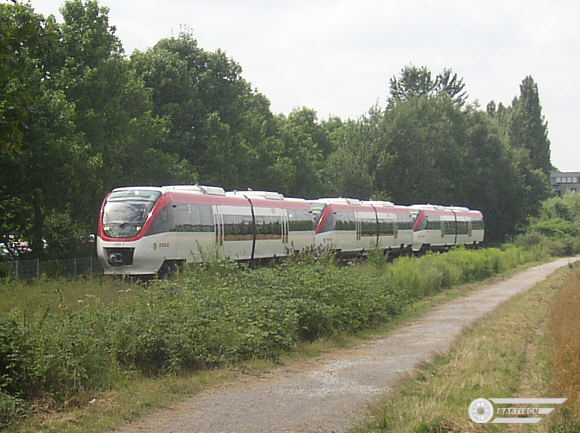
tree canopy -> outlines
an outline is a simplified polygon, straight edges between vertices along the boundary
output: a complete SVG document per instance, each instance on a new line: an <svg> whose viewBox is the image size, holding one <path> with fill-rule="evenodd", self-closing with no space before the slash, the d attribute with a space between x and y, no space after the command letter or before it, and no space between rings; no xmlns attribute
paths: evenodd
<svg viewBox="0 0 580 433"><path fill-rule="evenodd" d="M385 108L372 107L357 120L335 118L320 121L315 111L305 106L285 115L272 113L269 100L243 78L242 67L222 50L204 51L189 30L162 40L149 49L126 56L115 28L108 23L108 10L93 0L68 0L62 7L63 23L37 13L29 3L0 4L0 238L15 235L31 240L35 255L78 255L74 240L94 231L101 199L113 187L132 185L154 185L197 182L234 189L265 189L308 198L332 195L395 200L399 204L425 203L458 204L480 209L485 213L489 239L499 240L513 234L549 193L550 150L547 123L542 114L538 86L531 76L523 78L519 93L508 107L491 101L484 111L467 103L466 84L458 74L447 68L435 75L426 67L407 66L389 80Z"/></svg>

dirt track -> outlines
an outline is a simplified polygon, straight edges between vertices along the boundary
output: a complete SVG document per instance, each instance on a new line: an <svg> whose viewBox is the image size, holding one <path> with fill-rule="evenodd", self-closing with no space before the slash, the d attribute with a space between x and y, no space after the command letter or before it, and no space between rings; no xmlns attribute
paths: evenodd
<svg viewBox="0 0 580 433"><path fill-rule="evenodd" d="M580 258L561 259L523 271L503 281L485 287L439 306L428 313L403 325L382 337L369 341L354 348L329 354L317 359L301 363L299 367L283 367L265 375L205 392L170 409L163 410L118 430L123 433L234 432L263 433L286 432L329 432L346 430L364 417L366 408L377 396L387 393L397 380L412 370L419 362L427 360L437 353L445 351L462 330L511 297L532 287L560 267Z"/></svg>

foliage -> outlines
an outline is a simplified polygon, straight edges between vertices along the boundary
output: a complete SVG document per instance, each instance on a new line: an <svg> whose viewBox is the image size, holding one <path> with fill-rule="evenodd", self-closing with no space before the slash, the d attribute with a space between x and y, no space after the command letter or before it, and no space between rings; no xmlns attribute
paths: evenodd
<svg viewBox="0 0 580 433"><path fill-rule="evenodd" d="M300 341L310 341L340 333L353 333L386 322L415 301L456 284L486 277L539 257L538 252L512 248L507 250L489 249L476 251L458 250L442 255L428 255L420 259L405 256L388 265L375 258L374 263L362 269L337 265L330 256L314 260L311 256L291 258L280 266L251 270L234 262L209 261L186 269L174 279L136 285L111 280L70 282L45 280L24 288L22 282L7 280L0 285L0 295L10 300L0 311L0 393L3 417L7 418L26 408L25 402L37 399L49 399L52 405L59 407L81 395L115 386L133 375L177 374L192 369L205 369L256 358L277 360L282 352L291 351Z"/></svg>
<svg viewBox="0 0 580 433"><path fill-rule="evenodd" d="M538 217L531 217L528 227L520 234L516 237L516 244L526 248L540 245L547 249L551 255L563 256L577 254L580 250L580 197L576 195L567 195L560 197L553 197L543 202Z"/></svg>
<svg viewBox="0 0 580 433"><path fill-rule="evenodd" d="M390 199L402 204L420 203L459 204L482 210L486 218L488 240L497 241L514 234L538 210L540 201L549 195L548 173L551 167L547 123L542 115L538 87L531 76L523 79L519 94L508 107L491 102L485 111L468 104L465 81L448 67L436 75L425 67L406 66L390 80L385 110L376 105L356 120L329 119L320 121L315 111L304 106L286 115L271 113L269 100L242 77L242 67L222 50L204 51L187 28L177 36L163 39L149 49L126 56L114 26L109 25L108 10L95 0L66 0L62 8L63 22L37 14L29 4L0 4L0 238L11 235L31 241L34 256L50 255L71 256L81 247L73 241L95 231L100 201L109 190L117 186L203 183L237 190L246 188L275 190L290 196L312 198L330 195ZM69 220L77 233L64 242L58 221ZM56 250L45 251L43 241L49 239Z"/></svg>

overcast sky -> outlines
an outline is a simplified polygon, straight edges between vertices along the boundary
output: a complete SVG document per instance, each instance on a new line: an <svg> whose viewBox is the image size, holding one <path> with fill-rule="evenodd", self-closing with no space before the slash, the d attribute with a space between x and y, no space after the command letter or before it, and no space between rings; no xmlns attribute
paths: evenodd
<svg viewBox="0 0 580 433"><path fill-rule="evenodd" d="M161 38L178 35L182 25L191 29L201 48L212 51L220 48L242 66L244 78L270 99L272 112L288 114L292 109L304 106L317 110L319 121L331 115L356 119L376 103L384 107L388 89L388 80L406 65L427 66L435 75L447 66L463 78L472 103L478 101L483 108L491 99L508 105L519 92L519 85L527 74L538 83L543 112L548 124L553 164L563 171L580 171L580 15L580 2L576 0L477 0L350 0L99 0L100 4L109 8L110 24L115 26L127 54L153 46ZM53 14L62 22L59 9L65 0L30 0L33 7L43 15Z"/></svg>

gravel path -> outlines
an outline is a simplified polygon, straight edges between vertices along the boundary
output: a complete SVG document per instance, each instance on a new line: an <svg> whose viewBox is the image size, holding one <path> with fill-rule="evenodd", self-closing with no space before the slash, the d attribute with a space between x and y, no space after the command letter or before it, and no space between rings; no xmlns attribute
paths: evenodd
<svg viewBox="0 0 580 433"><path fill-rule="evenodd" d="M565 258L528 269L500 282L492 284L439 306L426 314L401 326L382 337L363 343L356 347L325 355L317 359L301 362L299 366L287 366L257 377L249 377L237 383L211 389L170 409L165 409L117 430L123 433L239 432L258 433L293 432L330 432L345 431L364 418L367 409L377 397L388 392L400 378L409 373L418 363L429 359L437 353L446 351L462 330L513 296L529 289L560 267L580 258Z"/></svg>

